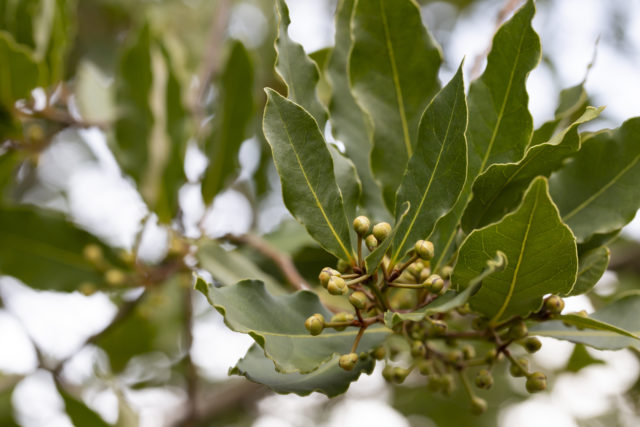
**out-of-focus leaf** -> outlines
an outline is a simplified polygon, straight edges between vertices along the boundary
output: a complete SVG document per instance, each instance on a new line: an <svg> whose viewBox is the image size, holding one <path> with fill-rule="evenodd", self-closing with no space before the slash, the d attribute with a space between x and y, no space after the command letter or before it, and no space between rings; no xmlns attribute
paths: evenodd
<svg viewBox="0 0 640 427"><path fill-rule="evenodd" d="M439 48L423 26L418 5L410 0L372 0L355 2L351 25L353 43L349 59L349 78L357 101L370 117L373 124L373 147L371 158L373 172L382 185L385 203L393 209L396 191L401 181L408 161L416 147L419 121L426 106L439 87L437 75L441 59Z"/></svg>
<svg viewBox="0 0 640 427"><path fill-rule="evenodd" d="M14 39L19 43L33 49L37 46L34 37L34 30L35 18L38 14L41 0L22 0L18 1L2 0L0 3L0 30L4 30L11 34Z"/></svg>
<svg viewBox="0 0 640 427"><path fill-rule="evenodd" d="M40 1L40 5L42 10L38 17L36 24L36 57L42 60L46 65L48 75L47 80L48 85L53 85L63 80L64 76L67 57L70 50L73 38L75 35L75 15L73 12L75 8L75 0L51 0L49 1Z"/></svg>
<svg viewBox="0 0 640 427"><path fill-rule="evenodd" d="M472 232L466 239L460 249L451 282L460 287L465 286L484 269L487 259L498 251L503 251L510 263L503 271L492 275L483 280L483 286L470 300L471 307L489 317L492 323L497 323L515 316L525 317L541 307L543 296L549 293L566 294L571 290L576 278L578 261L575 239L568 227L561 221L557 209L549 197L546 178L539 177L533 182L525 194L523 201L518 209L505 217L499 222Z"/></svg>
<svg viewBox="0 0 640 427"><path fill-rule="evenodd" d="M284 0L275 0L279 19L278 26L278 36L275 43L277 53L276 70L287 86L288 90L287 97L305 109L316 121L320 129L323 130L327 117L327 113L324 107L320 102L316 92L319 79L319 73L317 65L306 55L302 46L291 39L288 34L288 29L290 21L288 8Z"/></svg>
<svg viewBox="0 0 640 427"><path fill-rule="evenodd" d="M203 178L202 187L202 195L206 204L210 204L214 198L237 172L239 167L237 157L240 146L247 136L247 129L253 113L253 82L254 74L252 62L246 49L241 42L236 41L232 44L230 52L218 84L219 95L210 135L206 137L204 151L210 161Z"/></svg>
<svg viewBox="0 0 640 427"><path fill-rule="evenodd" d="M272 149L274 160L281 179L284 202L289 210L306 228L311 236L315 239L328 251L340 258L347 260L353 259L350 238L350 227L347 220L341 194L336 183L333 162L326 143L315 120L301 107L268 88L267 93L268 97L263 124L264 133Z"/></svg>
<svg viewBox="0 0 640 427"><path fill-rule="evenodd" d="M12 151L0 155L0 205L3 204L7 189L13 181L16 170L21 158L18 152Z"/></svg>
<svg viewBox="0 0 640 427"><path fill-rule="evenodd" d="M59 386L57 387L58 391L62 397L65 405L65 409L74 426L78 426L107 427L111 425L103 420L98 414L88 407L85 403L71 395Z"/></svg>
<svg viewBox="0 0 640 427"><path fill-rule="evenodd" d="M294 220L284 220L276 230L265 235L263 237L266 241L282 252L293 255L305 247L318 245L305 231L304 227L298 222Z"/></svg>
<svg viewBox="0 0 640 427"><path fill-rule="evenodd" d="M327 67L327 76L332 88L331 99L329 104L330 120L334 137L345 145L347 155L353 161L362 182L362 199L361 204L374 221L390 220L390 216L382 198L381 188L374 178L371 170L370 157L372 148L365 116L352 94L347 71L347 63L351 46L350 27L350 21L355 0L339 0L336 16L336 23L335 46L331 53Z"/></svg>
<svg viewBox="0 0 640 427"><path fill-rule="evenodd" d="M0 384L0 424L4 427L19 427L14 418L14 412L12 402L12 394L14 389L13 385L5 386L4 384Z"/></svg>
<svg viewBox="0 0 640 427"><path fill-rule="evenodd" d="M575 284L569 295L570 296L583 294L591 290L602 276L606 270L609 263L610 255L610 250L606 247L599 247L579 255L579 262L577 279Z"/></svg>
<svg viewBox="0 0 640 427"><path fill-rule="evenodd" d="M632 220L640 206L640 188L637 184L640 180L640 117L627 120L620 128L612 131L599 133L588 139L570 163L553 175L550 180L550 189L553 199L557 204L563 220L571 227L579 242L583 242L596 233L602 234L617 230Z"/></svg>
<svg viewBox="0 0 640 427"><path fill-rule="evenodd" d="M330 397L334 397L343 393L347 390L351 382L356 381L363 372L370 375L376 362L370 357L365 360L359 360L356 366L350 371L346 371L338 366L339 356L335 355L332 359L321 365L315 370L309 374L291 373L281 373L276 370L272 361L265 356L263 351L257 344L253 344L243 359L239 361L235 367L230 370L230 374L242 375L252 381L266 385L277 393L285 394L294 393L303 396L308 395L312 392L320 392Z"/></svg>
<svg viewBox="0 0 640 427"><path fill-rule="evenodd" d="M329 149L333 162L336 181L341 192L346 215L348 220L356 217L356 209L360 198L361 188L361 183L358 176L353 162L339 151L336 147L330 144ZM356 237L352 232L352 240Z"/></svg>
<svg viewBox="0 0 640 427"><path fill-rule="evenodd" d="M284 373L310 373L337 355L349 353L359 328L350 328L344 331L326 330L319 336L311 336L304 325L306 319L316 313L322 314L328 320L333 315L322 306L316 294L308 291L299 291L294 294L274 297L267 293L262 282L246 280L232 286L217 288L205 283L202 279L198 279L196 287L223 316L228 327L235 331L249 334L264 350L265 355L274 362L277 371ZM366 330L357 348L357 352L368 351L383 342L391 331L384 327L372 326Z"/></svg>
<svg viewBox="0 0 640 427"><path fill-rule="evenodd" d="M588 366L595 364L604 364L606 363L602 360L595 358L591 355L583 344L576 344L572 353L567 363L566 369L567 371L576 373Z"/></svg>
<svg viewBox="0 0 640 427"><path fill-rule="evenodd" d="M393 266L412 248L418 240L428 238L438 219L445 215L454 205L464 185L466 173L467 150L465 134L467 123L467 112L461 63L457 72L451 80L435 97L426 109L421 120L418 133L418 142L414 155L410 158L408 167L396 196L396 207L401 209L401 204L407 200L412 204L406 220L396 225L397 231L394 236L393 249L390 261ZM399 210L395 212L397 220L402 212Z"/></svg>
<svg viewBox="0 0 640 427"><path fill-rule="evenodd" d="M115 254L95 237L64 219L62 215L53 212L34 210L24 207L0 207L0 273L16 277L33 288L63 291L74 291L84 282L91 283L98 287L104 285L105 281L102 273L82 255L86 245L96 245L101 248L106 261L118 267L119 263Z"/></svg>
<svg viewBox="0 0 640 427"><path fill-rule="evenodd" d="M0 107L5 113L0 112L1 115L11 111L16 100L28 97L31 91L38 86L41 76L41 70L30 51L24 47L15 42L11 35L1 30L0 32L0 72Z"/></svg>
<svg viewBox="0 0 640 427"><path fill-rule="evenodd" d="M113 86L97 66L88 61L83 61L78 66L76 74L75 93L77 105L81 115L86 121L96 123L110 123L116 116Z"/></svg>

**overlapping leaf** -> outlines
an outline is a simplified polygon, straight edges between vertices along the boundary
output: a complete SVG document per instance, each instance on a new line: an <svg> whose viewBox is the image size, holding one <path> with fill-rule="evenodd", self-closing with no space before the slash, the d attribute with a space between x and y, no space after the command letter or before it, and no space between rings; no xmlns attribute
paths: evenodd
<svg viewBox="0 0 640 427"><path fill-rule="evenodd" d="M336 182L341 192L347 219L356 218L356 210L360 197L362 186L355 167L352 161L338 150L335 146L329 144L329 150L332 157L336 178Z"/></svg>
<svg viewBox="0 0 640 427"><path fill-rule="evenodd" d="M504 217L500 222L472 232L463 243L460 249L452 280L458 286L464 286L483 270L486 260L498 251L504 252L510 262L504 271L487 277L479 291L470 300L471 307L492 319L493 324L517 316L526 316L540 308L543 296L549 293L566 294L571 290L576 278L578 260L575 239L569 229L560 219L557 209L549 197L546 178L537 178L528 189L522 203L516 211Z"/></svg>
<svg viewBox="0 0 640 427"><path fill-rule="evenodd" d="M225 322L232 330L250 334L264 350L265 355L273 361L277 370L282 373L308 373L314 371L337 355L349 353L358 329L350 328L343 331L325 330L320 336L311 336L304 326L305 320L314 313L320 313L328 320L333 315L322 306L316 294L306 291L301 291L294 294L275 297L267 293L263 284L258 281L242 281L233 286L216 288L199 279L195 287L206 295L210 303L225 317ZM390 332L386 327L372 326L367 329L357 348L358 352L369 350L383 342Z"/></svg>
<svg viewBox="0 0 640 427"><path fill-rule="evenodd" d="M289 210L306 228L310 235L320 243L325 249L341 259L349 260L353 258L350 240L350 227L346 217L342 197L336 183L333 162L326 143L318 127L317 123L303 108L268 88L267 93L268 97L263 124L264 133L272 149L273 157L281 179L284 202Z"/></svg>
<svg viewBox="0 0 640 427"><path fill-rule="evenodd" d="M602 246L583 253L579 254L579 261L578 272L576 282L573 288L569 294L570 296L583 294L591 290L602 276L606 270L609 263L610 253L609 248Z"/></svg>
<svg viewBox="0 0 640 427"><path fill-rule="evenodd" d="M419 120L427 104L439 87L437 76L441 55L437 46L422 24L419 7L412 0L371 0L355 2L351 25L353 44L349 59L349 76L353 92L359 104L370 117L373 124L373 148L371 160L374 174L382 185L386 206L393 206L396 191L404 173L404 169L416 146ZM389 161L393 161L394 167L389 167Z"/></svg>

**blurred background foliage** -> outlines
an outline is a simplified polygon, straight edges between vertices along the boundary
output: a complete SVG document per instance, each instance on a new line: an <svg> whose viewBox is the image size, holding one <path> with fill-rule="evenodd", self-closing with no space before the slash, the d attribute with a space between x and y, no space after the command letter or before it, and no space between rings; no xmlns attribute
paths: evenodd
<svg viewBox="0 0 640 427"><path fill-rule="evenodd" d="M281 201L279 183L260 127L266 87L286 90L274 71L276 22L272 0L0 0L0 275L0 425L120 425L345 425L358 407L374 426L383 419L414 426L495 426L504 408L527 398L523 389L504 374L486 397L491 410L480 418L468 415L464 398L439 396L410 381L392 390L374 379L343 397L330 401L320 396L284 400L259 386L225 372L249 345L223 329L220 318L191 289L193 268L226 285L244 278L262 278L273 293L290 291L282 263L293 262L304 279L313 284L320 268L336 263L286 213ZM445 52L455 52L460 25L478 25L482 36L466 50L469 75L478 74L492 32L521 2L505 0L420 1L424 21ZM640 289L639 243L628 233L613 243L610 271L583 303L598 309L616 293ZM600 413L553 425L634 425L640 406L640 383L635 353L629 353L619 388ZM586 2L603 10L599 44L638 64L638 36L625 2ZM309 53L323 71L330 52L335 1L323 0L311 7L291 1L293 25L321 28ZM580 81L568 82L561 57L551 48L543 58L544 81L553 99L541 102L553 113L557 91ZM578 346L557 371L571 375L604 363L602 354ZM552 42L564 28L553 27L552 13L560 0L538 0L540 35ZM442 74L450 77L461 58L445 56ZM324 77L318 89L322 101L327 103L332 89ZM375 397L388 412L377 413L364 404ZM573 74L583 75L595 41L591 39L584 66ZM603 116L604 123L619 121L614 112ZM229 361L216 358L219 353L231 354ZM324 301L337 303L325 292Z"/></svg>

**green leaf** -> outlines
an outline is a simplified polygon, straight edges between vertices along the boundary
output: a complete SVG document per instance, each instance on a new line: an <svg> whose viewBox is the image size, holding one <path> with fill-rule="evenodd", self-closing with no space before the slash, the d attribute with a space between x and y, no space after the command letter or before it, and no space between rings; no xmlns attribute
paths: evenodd
<svg viewBox="0 0 640 427"><path fill-rule="evenodd" d="M264 356L264 351L255 343L248 351L244 358L239 361L235 367L230 370L230 374L241 375L252 381L266 385L274 391L283 394L294 393L305 397L312 392L320 392L330 397L334 397L343 393L347 390L351 382L356 381L362 372L370 375L376 362L370 357L365 360L359 360L353 370L347 372L338 366L339 356L335 356L312 372L307 374L293 373L280 373L276 370L272 361Z"/></svg>
<svg viewBox="0 0 640 427"><path fill-rule="evenodd" d="M373 125L373 148L371 159L374 175L381 182L386 204L393 209L396 191L402 179L405 167L417 144L418 124L426 105L439 88L437 75L441 59L439 48L423 26L418 5L410 0L371 0L355 2L351 25L353 43L349 59L349 77L355 98L369 116Z"/></svg>
<svg viewBox="0 0 640 427"><path fill-rule="evenodd" d="M515 316L525 317L541 307L543 296L549 293L566 294L571 291L576 278L578 260L575 239L569 229L560 219L557 209L549 197L546 178L537 178L531 185L525 194L523 202L516 211L504 217L500 222L472 232L465 240L460 249L451 282L461 288L481 272L488 258L498 251L503 251L510 262L506 269L485 279L482 288L470 300L471 307L489 317L494 324Z"/></svg>
<svg viewBox="0 0 640 427"><path fill-rule="evenodd" d="M529 0L511 19L501 26L494 37L492 47L487 59L487 67L479 79L471 83L468 96L469 121L467 130L468 158L467 177L464 188L454 208L438 222L430 239L434 244L436 256L432 263L436 272L448 261L454 249L460 220L471 195L472 185L477 175L494 163L514 162L520 159L531 138L532 132L532 118L527 108L528 100L526 89L526 79L529 73L538 63L540 56L540 41L531 24L535 9L533 1Z"/></svg>
<svg viewBox="0 0 640 427"><path fill-rule="evenodd" d="M461 64L456 74L451 80L435 97L426 109L421 120L418 135L418 143L414 155L410 158L408 167L396 196L396 206L400 207L403 202L409 201L412 207L406 220L396 226L399 230L394 234L393 251L390 262L392 266L406 254L418 240L428 238L438 219L445 215L454 205L464 185L466 173L467 150L465 134L467 123L467 110L464 89L464 84ZM401 213L399 209L396 213L397 220Z"/></svg>
<svg viewBox="0 0 640 427"><path fill-rule="evenodd" d="M580 243L585 241L592 235L596 233L602 234L617 230L632 220L640 206L640 188L637 184L640 180L640 146L637 142L640 137L640 118L628 119L619 129L598 133L584 142L581 149L569 164L552 176L550 180L550 189L552 197L557 204L563 219L571 228Z"/></svg>
<svg viewBox="0 0 640 427"><path fill-rule="evenodd" d="M238 172L238 163L237 156L241 143L245 140L254 109L253 84L254 74L253 67L249 54L243 44L237 41L232 44L230 53L218 84L219 96L216 113L211 133L206 140L204 150L209 162L202 184L202 195L206 204L210 204L214 198L229 182L228 181Z"/></svg>
<svg viewBox="0 0 640 427"><path fill-rule="evenodd" d="M589 292L595 285L605 272L609 263L610 255L610 250L606 247L602 246L591 250L583 254L579 254L579 262L577 279L572 290L568 295L571 296L583 294Z"/></svg>
<svg viewBox="0 0 640 427"><path fill-rule="evenodd" d="M329 150L333 160L334 170L336 177L336 181L341 192L347 219L356 218L356 210L360 196L362 186L355 167L352 161L338 150L338 148L329 143ZM351 237L353 240L355 235Z"/></svg>
<svg viewBox="0 0 640 427"><path fill-rule="evenodd" d="M624 336L639 340L640 338L635 333L630 332L611 324L578 314L569 314L558 316L558 319L567 325L574 326L580 329L587 329L611 332Z"/></svg>
<svg viewBox="0 0 640 427"><path fill-rule="evenodd" d="M72 46L73 39L75 35L75 26L76 18L74 12L75 0L54 0L52 1L40 1L42 11L36 23L36 49L35 53L37 58L42 60L46 66L48 74L47 81L48 85L54 85L63 80L65 76L66 61Z"/></svg>
<svg viewBox="0 0 640 427"><path fill-rule="evenodd" d="M11 34L15 41L32 49L36 48L36 42L34 38L34 30L35 18L39 12L39 7L42 0L19 0L21 1L2 0L0 3L0 30L4 30Z"/></svg>
<svg viewBox="0 0 640 427"><path fill-rule="evenodd" d="M4 427L18 427L14 417L14 411L12 403L12 395L14 388L12 385L7 387L0 387L0 424Z"/></svg>
<svg viewBox="0 0 640 427"><path fill-rule="evenodd" d="M8 112L12 111L15 101L28 97L31 91L38 86L41 75L41 71L31 52L23 46L15 42L11 35L3 31L0 31L0 68L0 109Z"/></svg>
<svg viewBox="0 0 640 427"><path fill-rule="evenodd" d="M106 260L113 265L119 266L116 254L92 235L65 220L61 214L45 211L37 211L24 207L0 207L0 274L12 275L33 288L63 291L72 291L77 289L82 282L89 282L99 287L105 284L102 273L83 257L83 249L90 244L100 246Z"/></svg>
<svg viewBox="0 0 640 427"><path fill-rule="evenodd" d="M18 167L22 158L19 152L15 151L11 151L0 155L0 206L5 202L5 197L7 194L7 189L13 184Z"/></svg>
<svg viewBox="0 0 640 427"><path fill-rule="evenodd" d="M406 201L402 207L402 213L396 222L391 234L383 241L379 243L375 250L370 253L365 259L365 264L368 272L371 273L375 272L378 266L379 266L392 243L395 239L395 235L400 228L410 210L410 202Z"/></svg>
<svg viewBox="0 0 640 427"><path fill-rule="evenodd" d="M316 122L303 108L272 90L267 88L267 100L263 124L264 133L272 149L274 161L281 179L284 202L289 210L306 228L310 235L320 243L325 249L339 258L351 261L352 255L350 239L350 227L346 217L342 197L336 183L333 162L325 141Z"/></svg>
<svg viewBox="0 0 640 427"><path fill-rule="evenodd" d="M588 351L584 345L580 344L576 344L572 353L567 363L565 370L575 373L579 371L588 366L595 364L605 364L604 360L597 359L590 355Z"/></svg>
<svg viewBox="0 0 640 427"><path fill-rule="evenodd" d="M289 12L285 0L276 0L276 5L278 18L278 35L275 42L275 46L277 54L276 63L276 70L288 88L288 98L305 109L316 121L322 132L327 119L327 112L319 100L316 91L320 77L317 65L306 55L302 46L291 39L288 34L288 28L290 24Z"/></svg>
<svg viewBox="0 0 640 427"><path fill-rule="evenodd" d="M210 273L217 282L225 286L230 286L244 279L256 279L263 282L269 293L276 295L285 294L285 289L272 277L264 272L247 257L236 251L228 251L213 241L207 241L199 247L196 255L200 267Z"/></svg>
<svg viewBox="0 0 640 427"><path fill-rule="evenodd" d="M520 202L524 192L533 179L537 176L543 176L548 177L554 171L562 167L564 160L578 151L580 147L580 137L578 133L578 126L597 117L603 109L589 107L582 116L569 127L545 143L539 144L530 148L522 159L516 163L494 164L478 177L473 185L473 197L467 206L461 222L463 229L467 231L484 226L498 220L517 206Z"/></svg>
<svg viewBox="0 0 640 427"><path fill-rule="evenodd" d="M329 104L330 120L334 137L345 145L347 155L353 161L362 182L362 197L361 204L374 221L390 220L390 215L384 204L380 186L375 180L371 169L370 158L372 147L369 134L369 126L366 117L352 94L347 71L347 63L351 46L350 22L355 0L340 0L337 7L335 27L336 25L335 45L331 53L327 67L327 76L332 88L331 98Z"/></svg>
<svg viewBox="0 0 640 427"><path fill-rule="evenodd" d="M114 120L115 116L115 102L113 90L113 85L109 85L109 78L94 63L87 61L81 61L77 67L76 76L76 81L74 87L75 97L80 114L88 122L108 124Z"/></svg>
<svg viewBox="0 0 640 427"><path fill-rule="evenodd" d="M262 282L246 280L229 287L216 288L199 279L195 287L206 295L209 301L225 318L225 322L229 328L237 332L248 333L264 350L265 355L273 361L277 370L284 373L308 373L332 359L335 354L348 354L358 332L358 328L350 328L344 331L326 330L319 336L311 336L304 326L305 320L314 313L320 313L328 320L333 315L322 306L316 294L308 291L300 291L290 295L274 296L267 293ZM381 326L371 326L365 332L356 351L368 351L381 343L391 331Z"/></svg>
<svg viewBox="0 0 640 427"><path fill-rule="evenodd" d="M58 391L64 402L66 412L74 426L108 427L112 425L103 420L101 416L88 407L85 403L71 395L58 385L57 386Z"/></svg>

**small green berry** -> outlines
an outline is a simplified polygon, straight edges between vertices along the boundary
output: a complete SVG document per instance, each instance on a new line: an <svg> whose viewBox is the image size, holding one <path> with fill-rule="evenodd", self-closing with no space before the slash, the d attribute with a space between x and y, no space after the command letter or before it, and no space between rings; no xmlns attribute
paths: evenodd
<svg viewBox="0 0 640 427"><path fill-rule="evenodd" d="M400 367L394 367L392 371L392 378L394 383L399 384L403 383L406 378L410 372L410 370Z"/></svg>
<svg viewBox="0 0 640 427"><path fill-rule="evenodd" d="M445 278L443 279L448 279L450 278L453 271L453 267L449 266L445 266L441 269L440 273L441 277Z"/></svg>
<svg viewBox="0 0 640 427"><path fill-rule="evenodd" d="M339 361L339 366L343 369L347 371L351 371L355 366L358 361L359 356L355 353L351 353L340 356Z"/></svg>
<svg viewBox="0 0 640 427"><path fill-rule="evenodd" d="M444 286L444 281L439 275L435 274L433 274L424 282L426 286L426 289L430 292L436 294L441 292Z"/></svg>
<svg viewBox="0 0 640 427"><path fill-rule="evenodd" d="M515 377L522 377L527 375L529 367L529 360L525 358L518 358L517 360L518 364L514 363L510 364L510 374Z"/></svg>
<svg viewBox="0 0 640 427"><path fill-rule="evenodd" d="M376 347L372 352L372 355L374 359L378 360L382 360L384 359L386 355L386 351L385 347L381 345L381 346Z"/></svg>
<svg viewBox="0 0 640 427"><path fill-rule="evenodd" d="M547 298L544 302L544 309L551 314L560 314L564 308L565 305L563 300L559 296L553 295Z"/></svg>
<svg viewBox="0 0 640 427"><path fill-rule="evenodd" d="M520 320L513 324L508 330L507 337L512 340L518 340L523 338L527 336L528 332L528 328L524 322Z"/></svg>
<svg viewBox="0 0 640 427"><path fill-rule="evenodd" d="M547 384L546 375L541 372L535 372L529 375L528 375L526 383L526 388L529 393L534 393L545 390L547 388Z"/></svg>
<svg viewBox="0 0 640 427"><path fill-rule="evenodd" d="M375 236L372 233L365 238L365 244L370 251L373 251L377 247L379 243Z"/></svg>
<svg viewBox="0 0 640 427"><path fill-rule="evenodd" d="M411 355L415 358L424 357L426 353L426 348L422 341L415 340L417 341L413 341L411 348Z"/></svg>
<svg viewBox="0 0 640 427"><path fill-rule="evenodd" d="M486 400L476 396L474 396L471 401L471 412L476 415L479 415L485 412L487 408L487 404Z"/></svg>
<svg viewBox="0 0 640 427"><path fill-rule="evenodd" d="M347 294L349 289L344 280L340 277L336 276L332 276L329 281L327 287L328 292L333 295L343 295Z"/></svg>
<svg viewBox="0 0 640 427"><path fill-rule="evenodd" d="M392 228L390 224L386 222L380 222L373 227L373 231L372 232L376 239L380 242L384 241L390 234L392 230Z"/></svg>
<svg viewBox="0 0 640 427"><path fill-rule="evenodd" d="M357 234L361 237L362 237L369 233L371 226L370 220L365 216L359 216L353 220L353 227Z"/></svg>
<svg viewBox="0 0 640 427"><path fill-rule="evenodd" d="M492 387L494 381L491 373L485 369L481 369L477 374L475 378L475 383L478 388L484 389L488 389Z"/></svg>
<svg viewBox="0 0 640 427"><path fill-rule="evenodd" d="M415 252L421 259L426 260L431 260L434 256L434 246L432 242L424 240L418 240L415 245Z"/></svg>
<svg viewBox="0 0 640 427"><path fill-rule="evenodd" d="M305 327L311 335L315 336L321 334L324 328L324 318L322 314L317 313L306 319L305 323Z"/></svg>
<svg viewBox="0 0 640 427"><path fill-rule="evenodd" d="M393 366L389 365L385 365L385 366L382 372L382 375L385 380L390 383L393 381Z"/></svg>
<svg viewBox="0 0 640 427"><path fill-rule="evenodd" d="M476 355L475 348L471 345L465 345L462 349L463 356L465 360L469 360L474 358Z"/></svg>
<svg viewBox="0 0 640 427"><path fill-rule="evenodd" d="M365 308L366 304L368 303L368 299L367 297L363 292L359 291L355 291L349 296L349 300L352 305L357 309L361 309Z"/></svg>
<svg viewBox="0 0 640 427"><path fill-rule="evenodd" d="M528 353L535 353L541 348L542 344L538 338L534 337L529 337L524 340L522 344Z"/></svg>

